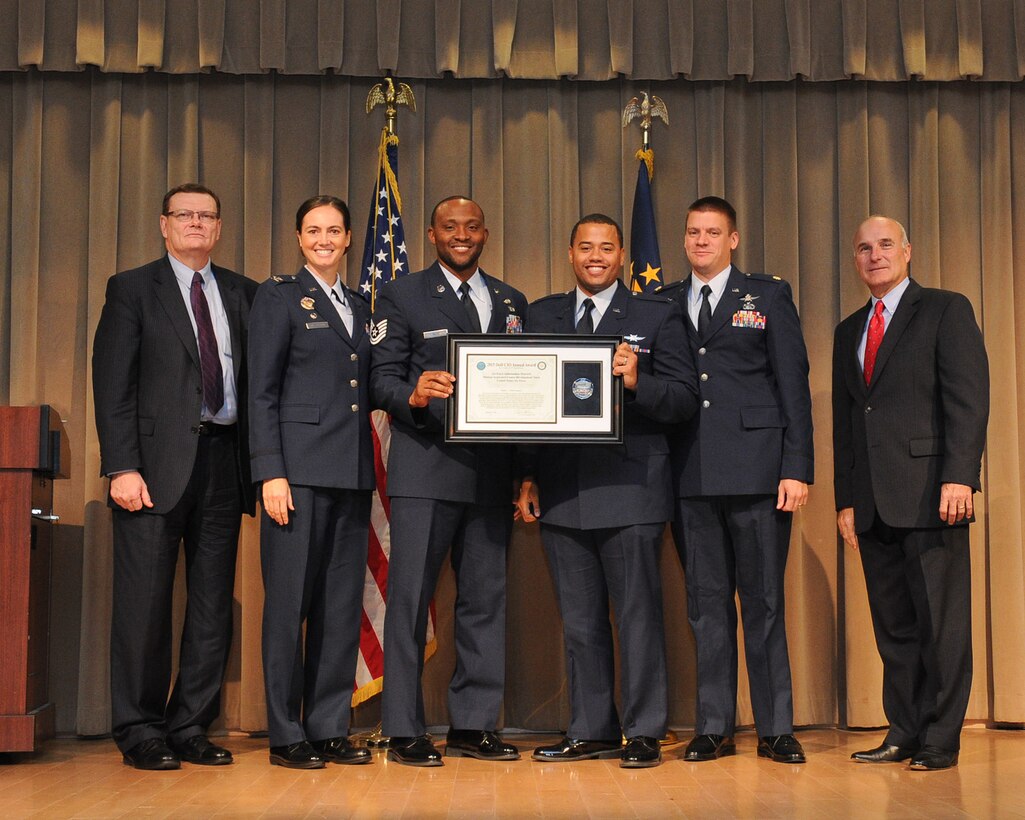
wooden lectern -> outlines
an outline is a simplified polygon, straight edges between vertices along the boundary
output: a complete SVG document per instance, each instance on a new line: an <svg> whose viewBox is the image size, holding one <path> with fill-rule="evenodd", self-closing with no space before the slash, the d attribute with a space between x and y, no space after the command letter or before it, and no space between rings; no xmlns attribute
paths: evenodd
<svg viewBox="0 0 1025 820"><path fill-rule="evenodd" d="M35 752L40 741L54 734L54 709L49 700L48 673L50 579L52 526L59 519L53 512L52 479L68 477L66 469L69 454L66 435L57 412L48 406L32 407L0 407L0 752Z"/></svg>

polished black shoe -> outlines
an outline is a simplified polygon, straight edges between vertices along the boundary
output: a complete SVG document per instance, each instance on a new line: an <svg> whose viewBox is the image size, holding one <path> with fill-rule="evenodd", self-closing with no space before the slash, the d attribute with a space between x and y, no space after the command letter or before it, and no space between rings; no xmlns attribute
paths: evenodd
<svg viewBox="0 0 1025 820"><path fill-rule="evenodd" d="M661 753L659 740L653 737L637 736L628 739L626 745L622 750L620 766L624 768L645 768L658 766L661 762Z"/></svg>
<svg viewBox="0 0 1025 820"><path fill-rule="evenodd" d="M270 764L297 769L320 769L325 767L324 758L319 755L308 741L304 740L284 746L270 747Z"/></svg>
<svg viewBox="0 0 1025 820"><path fill-rule="evenodd" d="M447 735L445 751L446 756L461 757L465 756L483 760L506 761L519 759L520 755L516 747L503 742L497 733L491 731L467 730L450 730Z"/></svg>
<svg viewBox="0 0 1025 820"><path fill-rule="evenodd" d="M365 747L357 747L352 744L347 737L342 736L313 742L310 744L318 755L325 760L339 764L363 764L370 763L372 759L370 750Z"/></svg>
<svg viewBox="0 0 1025 820"><path fill-rule="evenodd" d="M806 759L803 748L793 734L782 734L784 735L760 737L757 750L758 756L769 758L775 762L786 763L805 763Z"/></svg>
<svg viewBox="0 0 1025 820"><path fill-rule="evenodd" d="M873 749L855 752L851 755L851 759L857 762L868 763L879 763L900 762L912 758L917 750L884 743Z"/></svg>
<svg viewBox="0 0 1025 820"><path fill-rule="evenodd" d="M425 767L442 766L443 762L441 755L425 734L414 737L391 737L387 754L388 759L404 765Z"/></svg>
<svg viewBox="0 0 1025 820"><path fill-rule="evenodd" d="M703 734L693 738L688 745L684 755L684 761L705 761L717 759L721 757L735 754L736 749L732 738L713 734Z"/></svg>
<svg viewBox="0 0 1025 820"><path fill-rule="evenodd" d="M959 756L957 751L950 751L927 745L914 754L911 760L910 769L921 771L943 770L957 765Z"/></svg>
<svg viewBox="0 0 1025 820"><path fill-rule="evenodd" d="M181 760L189 763L201 765L227 765L233 762L232 754L228 749L214 744L203 734L197 734L179 741L172 741L169 737L168 745Z"/></svg>
<svg viewBox="0 0 1025 820"><path fill-rule="evenodd" d="M539 747L535 749L532 755L532 760L546 762L570 762L589 759L610 759L620 756L622 745L621 740L584 740L565 737L559 743L549 746Z"/></svg>
<svg viewBox="0 0 1025 820"><path fill-rule="evenodd" d="M123 763L141 770L174 770L180 768L180 760L163 739L159 738L150 738L139 743L123 753Z"/></svg>

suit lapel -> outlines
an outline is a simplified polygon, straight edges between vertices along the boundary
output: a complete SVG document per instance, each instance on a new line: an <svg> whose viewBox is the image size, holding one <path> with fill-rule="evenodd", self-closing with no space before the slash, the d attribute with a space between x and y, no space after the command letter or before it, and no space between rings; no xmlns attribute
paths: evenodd
<svg viewBox="0 0 1025 820"><path fill-rule="evenodd" d="M302 294L313 297L319 318L327 321L329 325L341 338L347 345L352 346L353 340L346 330L343 322L334 306L330 294L325 291L321 282L304 267L298 272L297 277L300 283Z"/></svg>
<svg viewBox="0 0 1025 820"><path fill-rule="evenodd" d="M855 313L846 328L845 337L842 342L844 347L844 360L843 365L846 377L862 394L867 393L868 387L865 382L862 365L858 358L858 349L861 335L864 330L871 304L871 299L866 305Z"/></svg>
<svg viewBox="0 0 1025 820"><path fill-rule="evenodd" d="M622 322L626 320L628 303L630 298L629 291L621 282L617 280L612 300L595 329L595 334L613 335L622 336Z"/></svg>
<svg viewBox="0 0 1025 820"><path fill-rule="evenodd" d="M889 358L916 312L921 295L921 287L911 281L886 329L878 351L869 389L871 390L878 382Z"/></svg>
<svg viewBox="0 0 1025 820"><path fill-rule="evenodd" d="M456 327L461 332L468 333L477 332L470 325L469 319L457 293L453 291L438 262L436 262L422 274L427 277L427 284L430 295L435 301L436 306Z"/></svg>
<svg viewBox="0 0 1025 820"><path fill-rule="evenodd" d="M563 300L555 316L557 332L570 333L576 333L576 290L575 288L566 294L567 298Z"/></svg>
<svg viewBox="0 0 1025 820"><path fill-rule="evenodd" d="M355 292L350 289L346 288L346 296L353 311L353 323L352 344L354 348L358 348L365 333L367 325L370 319L370 313L369 304Z"/></svg>
<svg viewBox="0 0 1025 820"><path fill-rule="evenodd" d="M732 266L726 285L713 312L709 326L706 333L699 341L703 343L713 336L732 318L738 304L739 296L744 295L745 278L736 266Z"/></svg>
<svg viewBox="0 0 1025 820"><path fill-rule="evenodd" d="M169 262L165 256L154 277L153 282L157 297L167 314L176 333L188 352L196 367L200 367L199 351L194 330L177 280Z"/></svg>
<svg viewBox="0 0 1025 820"><path fill-rule="evenodd" d="M486 332L493 333L507 333L507 317L516 312L510 300L503 300L501 289L481 270L481 276L491 301L491 318Z"/></svg>
<svg viewBox="0 0 1025 820"><path fill-rule="evenodd" d="M233 372L237 382L244 357L240 354L244 349L242 334L242 312L240 306L240 296L234 284L228 281L228 277L221 275L223 270L214 265L210 266L217 284L217 288L228 319L229 329L231 340L231 350L236 353L232 357Z"/></svg>

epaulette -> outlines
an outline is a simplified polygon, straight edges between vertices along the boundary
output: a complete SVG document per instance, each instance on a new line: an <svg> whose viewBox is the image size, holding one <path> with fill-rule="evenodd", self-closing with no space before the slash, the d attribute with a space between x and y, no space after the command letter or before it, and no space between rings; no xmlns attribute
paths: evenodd
<svg viewBox="0 0 1025 820"><path fill-rule="evenodd" d="M272 281L278 284L285 283L293 283L297 281L297 276L293 274L291 275L272 275L270 278Z"/></svg>
<svg viewBox="0 0 1025 820"><path fill-rule="evenodd" d="M558 292L556 293L550 294L535 300L535 303L538 303L556 299L560 299L573 296L574 293Z"/></svg>
<svg viewBox="0 0 1025 820"><path fill-rule="evenodd" d="M683 285L687 280L687 278L666 283L661 285L655 289L654 293L660 293L677 289Z"/></svg>
<svg viewBox="0 0 1025 820"><path fill-rule="evenodd" d="M746 278L754 279L760 281L771 282L775 282L779 283L785 281L779 276L760 273L744 273Z"/></svg>
<svg viewBox="0 0 1025 820"><path fill-rule="evenodd" d="M632 296L637 299L640 300L650 301L663 304L672 300L672 294L662 293L658 290L651 292L632 292Z"/></svg>

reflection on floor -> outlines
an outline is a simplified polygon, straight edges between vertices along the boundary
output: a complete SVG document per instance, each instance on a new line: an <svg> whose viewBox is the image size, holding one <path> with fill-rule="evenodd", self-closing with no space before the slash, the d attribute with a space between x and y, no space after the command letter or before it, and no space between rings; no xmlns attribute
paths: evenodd
<svg viewBox="0 0 1025 820"><path fill-rule="evenodd" d="M753 732L739 733L737 756L706 763L685 763L680 759L683 743L664 748L664 764L654 769L625 770L615 761L588 761L575 764L539 764L528 759L533 746L556 740L551 735L506 735L525 754L521 761L489 764L466 758L447 758L443 768L414 769L385 761L384 752L375 752L372 765L352 767L333 765L318 771L290 771L268 765L266 740L233 736L220 741L234 752L236 764L226 768L185 765L177 772L142 772L123 765L111 741L58 740L47 743L42 754L0 761L0 818L225 817L269 817L550 818L777 817L1025 818L1025 732L966 728L958 768L940 772L912 772L903 764L866 765L850 762L849 753L877 745L883 734L820 729L797 732L810 758L806 765L782 765L756 757Z"/></svg>

